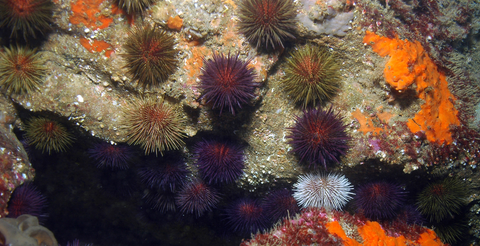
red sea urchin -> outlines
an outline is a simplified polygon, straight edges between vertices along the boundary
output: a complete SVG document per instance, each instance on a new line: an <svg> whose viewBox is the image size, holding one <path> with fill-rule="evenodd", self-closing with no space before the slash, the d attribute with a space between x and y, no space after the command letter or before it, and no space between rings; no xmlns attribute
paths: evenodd
<svg viewBox="0 0 480 246"><path fill-rule="evenodd" d="M330 174L320 174L316 175L312 174L307 174L300 176L298 182L294 184L294 192L293 196L303 208L312 207L340 210L352 197L353 193L351 191L354 187L344 175L328 173Z"/></svg>
<svg viewBox="0 0 480 246"><path fill-rule="evenodd" d="M194 152L197 160L196 165L197 165L201 176L209 183L218 183L223 182L227 183L234 182L243 172L244 165L243 154L243 148L234 143L229 141L211 140L203 140L195 146Z"/></svg>
<svg viewBox="0 0 480 246"><path fill-rule="evenodd" d="M27 93L37 90L45 73L45 68L39 52L37 54L35 50L30 50L23 48L14 47L10 48L5 48L5 51L0 53L0 87L9 94L16 93L14 94Z"/></svg>
<svg viewBox="0 0 480 246"><path fill-rule="evenodd" d="M320 109L312 109L304 112L304 117L296 117L296 123L294 127L290 128L291 134L286 137L290 139L289 142L292 146L295 153L300 157L300 161L307 161L311 165L321 164L326 168L327 162L333 161L335 162L339 162L339 157L344 154L349 148L348 142L350 139L346 132L346 127L342 121L343 118L333 112L331 106L328 110Z"/></svg>
<svg viewBox="0 0 480 246"><path fill-rule="evenodd" d="M162 100L151 98L142 99L138 98L130 101L124 109L124 126L127 130L128 136L127 144L140 145L145 151L145 155L153 152L163 154L163 151L177 149L185 143L181 140L184 136L184 128L185 120L180 115L174 107L168 105Z"/></svg>
<svg viewBox="0 0 480 246"><path fill-rule="evenodd" d="M143 27L137 27L128 37L124 46L127 53L123 55L126 59L128 71L132 76L133 80L137 82L137 86L144 89L158 85L162 82L166 81L171 74L175 71L177 65L176 56L178 52L174 47L175 43L173 36L169 35L165 31L158 28L148 25Z"/></svg>
<svg viewBox="0 0 480 246"><path fill-rule="evenodd" d="M244 0L240 2L238 14L240 20L239 24L239 32L245 35L246 39L254 46L258 49L261 48L267 51L273 50L284 47L287 41L294 40L296 31L295 29L296 9L293 0Z"/></svg>
<svg viewBox="0 0 480 246"><path fill-rule="evenodd" d="M220 115L224 108L228 108L232 114L235 114L234 107L242 108L242 104L247 104L250 100L254 98L254 91L257 83L253 82L255 76L253 72L253 68L248 68L249 64L249 61L244 62L238 58L238 54L234 56L213 53L213 59L206 60L200 76L200 84L199 88L203 91L201 97L205 99L207 103L212 103L214 108L220 108Z"/></svg>
<svg viewBox="0 0 480 246"><path fill-rule="evenodd" d="M15 37L22 36L26 41L28 37L36 37L38 33L44 34L45 30L50 30L50 24L53 18L53 11L54 5L51 0L0 0L0 28L7 28L11 33L10 37Z"/></svg>

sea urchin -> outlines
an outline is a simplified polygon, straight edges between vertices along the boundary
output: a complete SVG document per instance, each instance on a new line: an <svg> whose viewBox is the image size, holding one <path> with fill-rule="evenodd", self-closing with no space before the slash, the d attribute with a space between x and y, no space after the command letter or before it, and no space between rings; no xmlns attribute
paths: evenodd
<svg viewBox="0 0 480 246"><path fill-rule="evenodd" d="M141 14L150 6L156 1L153 0L114 0L114 2L119 8L123 10L128 14Z"/></svg>
<svg viewBox="0 0 480 246"><path fill-rule="evenodd" d="M339 67L335 60L333 55L327 50L310 45L306 46L297 50L292 53L285 66L285 76L282 82L284 89L287 93L293 99L295 103L302 103L304 108L310 105L316 106L317 101L323 102L334 96L339 89L339 82L340 78Z"/></svg>
<svg viewBox="0 0 480 246"><path fill-rule="evenodd" d="M203 181L198 180L194 180L188 184L177 194L176 199L176 203L180 208L181 212L186 213L196 213L197 217L201 216L204 212L209 211L219 202L219 196L217 192L211 188L206 185Z"/></svg>
<svg viewBox="0 0 480 246"><path fill-rule="evenodd" d="M240 20L239 24L239 32L245 35L246 39L254 46L258 49L259 48L269 51L279 48L283 48L286 42L295 39L295 26L296 8L293 0L244 0L240 2L238 15Z"/></svg>
<svg viewBox="0 0 480 246"><path fill-rule="evenodd" d="M300 156L300 161L306 161L316 167L317 162L321 164L326 168L327 162L332 161L339 162L339 156L344 154L349 148L348 142L350 138L346 132L346 126L343 124L342 119L339 115L334 113L332 107L327 110L319 109L313 109L308 111L304 111L304 117L296 117L296 123L294 127L290 128L291 133L288 137L295 153Z"/></svg>
<svg viewBox="0 0 480 246"><path fill-rule="evenodd" d="M26 137L30 145L34 145L36 149L42 150L42 153L46 151L49 155L53 151L58 152L62 152L66 150L72 143L74 138L72 134L67 131L67 128L56 121L45 118L34 118L27 122L25 127Z"/></svg>
<svg viewBox="0 0 480 246"><path fill-rule="evenodd" d="M5 51L0 53L0 87L9 94L16 93L14 94L27 93L37 90L45 73L45 69L40 54L34 50L30 50L23 48L5 48Z"/></svg>
<svg viewBox="0 0 480 246"><path fill-rule="evenodd" d="M220 108L220 115L224 108L228 108L232 114L235 114L234 106L241 108L242 104L248 103L254 96L254 91L257 84L253 81L255 77L253 72L253 68L249 68L249 61L244 62L238 58L238 54L234 56L228 55L229 56L219 55L215 53L213 55L213 59L206 60L200 78L200 88L203 92L201 97L205 99L207 103L212 103L214 108Z"/></svg>
<svg viewBox="0 0 480 246"><path fill-rule="evenodd" d="M174 49L175 42L174 38L163 30L147 25L143 27L137 27L129 36L124 46L126 52L123 56L125 57L127 64L128 72L133 76L133 80L137 82L137 86L144 89L158 85L162 82L166 81L171 74L175 71L177 64L176 58L175 57L178 52Z"/></svg>
<svg viewBox="0 0 480 246"><path fill-rule="evenodd" d="M185 122L175 108L167 104L162 100L153 99L149 97L144 99L135 99L131 100L124 109L124 125L127 130L128 136L127 144L140 145L145 151L145 155L153 152L163 154L163 151L177 149L185 143L181 140L184 136L184 126Z"/></svg>
<svg viewBox="0 0 480 246"><path fill-rule="evenodd" d="M11 33L10 37L17 37L21 34L25 40L29 37L33 37L35 38L38 33L44 34L45 31L50 29L50 24L53 18L53 11L54 5L51 0L0 0L0 28L6 27Z"/></svg>
<svg viewBox="0 0 480 246"><path fill-rule="evenodd" d="M405 194L405 191L403 190L397 185L388 182L381 181L377 182L372 182L358 188L355 197L355 203L359 210L368 218L374 220L380 220L391 219L395 217L398 211L402 206Z"/></svg>
<svg viewBox="0 0 480 246"><path fill-rule="evenodd" d="M301 206L305 208L310 207L314 207L339 210L351 199L353 194L352 192L353 186L344 175L330 173L328 174L317 174L319 175L309 174L301 175L297 183L294 184L294 192L293 196Z"/></svg>

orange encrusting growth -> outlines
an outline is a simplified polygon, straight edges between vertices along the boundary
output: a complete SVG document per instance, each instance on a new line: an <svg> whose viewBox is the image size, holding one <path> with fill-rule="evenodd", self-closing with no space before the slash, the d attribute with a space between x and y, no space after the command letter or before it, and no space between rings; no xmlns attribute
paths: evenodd
<svg viewBox="0 0 480 246"><path fill-rule="evenodd" d="M183 19L182 19L178 16L174 16L176 17L171 17L167 20L167 24L168 28L173 30L180 31L183 25Z"/></svg>
<svg viewBox="0 0 480 246"><path fill-rule="evenodd" d="M86 27L96 29L103 29L109 26L113 21L113 19L108 17L103 14L101 14L101 10L100 5L105 0L80 0L76 1L72 1L71 4L72 15L70 17L70 23L77 25L83 23Z"/></svg>
<svg viewBox="0 0 480 246"><path fill-rule="evenodd" d="M435 233L435 232L429 229L425 229L419 236L416 240L412 239L408 239L403 235L396 237L392 236L388 236L381 226L378 222L371 221L367 221L364 225L359 227L357 231L360 236L363 240L362 244L354 239L348 237L338 221L334 221L326 224L327 229L329 233L335 235L339 237L343 240L343 245L348 246L379 246L377 245L394 246L419 245L424 246L439 246L444 245Z"/></svg>
<svg viewBox="0 0 480 246"><path fill-rule="evenodd" d="M452 140L450 129L450 125L461 125L457 116L458 112L455 108L453 102L456 100L449 90L445 75L441 72L428 55L418 41L412 42L405 40L395 39L379 36L372 32L367 31L366 35L362 41L371 46L376 53L383 57L389 55L390 57L384 69L384 74L386 82L399 92L402 92L415 82L416 90L419 98L425 101L420 110L414 117L407 122L407 125L412 132L424 131L429 141L434 142L451 144Z"/></svg>
<svg viewBox="0 0 480 246"><path fill-rule="evenodd" d="M110 57L111 53L113 52L112 47L109 43L105 42L106 41L92 39L91 42L89 39L85 38L81 37L83 38L80 38L80 43L89 51L93 53L94 52L101 52L105 50L105 55L106 57Z"/></svg>

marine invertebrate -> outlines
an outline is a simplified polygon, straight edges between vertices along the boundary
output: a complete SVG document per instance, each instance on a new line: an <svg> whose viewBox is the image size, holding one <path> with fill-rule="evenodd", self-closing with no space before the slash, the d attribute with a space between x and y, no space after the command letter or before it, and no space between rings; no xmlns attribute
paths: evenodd
<svg viewBox="0 0 480 246"><path fill-rule="evenodd" d="M327 110L321 109L312 109L304 112L303 118L296 116L295 127L289 128L292 133L288 135L289 143L293 147L293 151L300 157L300 161L307 161L309 165L316 167L317 163L322 165L326 168L327 162L339 162L339 157L344 154L349 148L348 142L350 139L346 132L346 127L342 121L342 117L335 113L331 107Z"/></svg>
<svg viewBox="0 0 480 246"><path fill-rule="evenodd" d="M284 188L284 189L275 190L271 192L264 198L263 202L263 206L266 212L268 218L270 218L272 222L276 222L288 216L292 217L300 211L300 209L296 201L293 196L293 192L289 189Z"/></svg>
<svg viewBox="0 0 480 246"><path fill-rule="evenodd" d="M374 220L392 219L397 213L402 206L405 195L405 191L401 189L398 185L383 181L376 182L371 182L360 187L356 190L355 203L358 209L368 218Z"/></svg>
<svg viewBox="0 0 480 246"><path fill-rule="evenodd" d="M34 146L37 149L42 151L42 153L46 152L50 155L52 151L59 152L64 152L68 147L72 145L74 139L73 134L69 133L66 127L56 121L45 118L33 118L27 122L25 128L25 134L29 144Z"/></svg>
<svg viewBox="0 0 480 246"><path fill-rule="evenodd" d="M234 182L238 177L242 175L244 166L243 148L231 141L221 140L205 140L205 139L196 144L194 149L194 153L196 160L196 164L198 167L200 175L210 184L215 183L226 182L224 183Z"/></svg>
<svg viewBox="0 0 480 246"><path fill-rule="evenodd" d="M344 175L333 173L326 174L307 174L299 176L298 182L294 184L294 192L293 196L301 206L305 208L310 207L314 207L339 210L352 198L353 192L352 193L353 186Z"/></svg>
<svg viewBox="0 0 480 246"><path fill-rule="evenodd" d="M8 48L5 48L5 51L0 53L0 87L9 94L15 93L16 94L33 92L33 91L37 90L45 73L45 68L43 65L43 61L40 54L35 51L20 47L12 47Z"/></svg>
<svg viewBox="0 0 480 246"><path fill-rule="evenodd" d="M186 178L189 173L186 165L184 159L177 155L167 155L159 160L155 159L151 160L147 160L146 164L142 165L138 170L138 173L142 180L144 182L152 188L156 188L157 187L165 191L169 191L174 192L180 187L184 185Z"/></svg>
<svg viewBox="0 0 480 246"><path fill-rule="evenodd" d="M184 136L184 127L185 121L174 107L167 104L161 99L150 98L139 98L130 100L124 108L124 118L123 122L124 126L127 130L128 136L127 144L139 145L145 150L145 154L153 153L157 154L159 151L162 156L164 151L176 149L185 144L182 139Z"/></svg>
<svg viewBox="0 0 480 246"><path fill-rule="evenodd" d="M255 233L266 229L267 218L265 217L265 213L264 209L257 200L252 199L248 198L243 198L233 203L226 211L226 216L229 224L233 230L238 232L250 234L251 233Z"/></svg>
<svg viewBox="0 0 480 246"><path fill-rule="evenodd" d="M119 8L123 10L128 14L141 14L149 7L156 2L153 0L114 0L114 2Z"/></svg>
<svg viewBox="0 0 480 246"><path fill-rule="evenodd" d="M324 48L320 48L310 44L292 52L291 57L286 60L285 71L285 76L282 82L284 89L294 102L302 104L304 108L311 104L314 108L318 101L322 103L331 98L336 94L340 86L339 80L340 80L339 66L335 59L333 54Z"/></svg>
<svg viewBox="0 0 480 246"><path fill-rule="evenodd" d="M50 30L50 24L53 18L53 11L54 5L51 0L0 0L0 28L6 28L10 33L10 37L18 38L22 36L27 41L28 37L36 38L38 34L44 35L47 30Z"/></svg>
<svg viewBox="0 0 480 246"><path fill-rule="evenodd" d="M47 202L45 197L42 193L37 190L35 186L30 183L24 183L24 184L16 188L12 194L8 203L7 209L9 214L8 213L8 217L16 218L23 214L27 214L38 217L41 216L45 216L42 212L45 207Z"/></svg>
<svg viewBox="0 0 480 246"><path fill-rule="evenodd" d="M164 30L148 25L135 28L129 35L126 42L123 46L126 52L123 56L126 60L128 72L132 77L138 87L145 89L152 86L156 86L167 80L170 75L175 71L177 64L176 56L178 52L174 47L175 43L174 37L168 34Z"/></svg>
<svg viewBox="0 0 480 246"><path fill-rule="evenodd" d="M133 154L130 147L123 145L104 142L99 142L101 143L96 143L93 147L88 150L91 158L95 159L97 167L101 168L106 167L124 169L128 169L128 162L132 155Z"/></svg>
<svg viewBox="0 0 480 246"><path fill-rule="evenodd" d="M203 181L196 179L185 185L183 189L179 192L175 198L176 203L182 213L189 213L196 214L197 217L201 216L204 213L211 210L219 201L220 195L212 188L207 186Z"/></svg>
<svg viewBox="0 0 480 246"><path fill-rule="evenodd" d="M269 51L281 48L284 48L286 42L294 40L296 35L295 25L296 9L293 0L243 0L239 3L238 10L238 15L240 20L239 24L239 32L243 34L250 43L258 49L260 48Z"/></svg>
<svg viewBox="0 0 480 246"><path fill-rule="evenodd" d="M426 216L431 222L440 222L445 219L452 218L459 214L462 208L466 203L466 199L468 195L468 190L465 184L461 181L455 178L447 178L429 185L418 195L417 202L418 208L422 215Z"/></svg>
<svg viewBox="0 0 480 246"><path fill-rule="evenodd" d="M59 246L52 232L39 224L37 217L26 214L22 215L15 219L11 218L4 218L0 219L0 244L4 245L41 246Z"/></svg>
<svg viewBox="0 0 480 246"><path fill-rule="evenodd" d="M248 68L250 61L245 62L239 59L239 55L226 55L214 53L212 59L205 60L200 77L200 83L199 87L202 91L201 98L205 99L206 103L212 103L214 108L220 108L220 115L224 109L228 108L231 113L235 114L234 106L241 108L243 104L247 104L250 100L254 98L254 91L257 84L253 82L255 76L252 68Z"/></svg>

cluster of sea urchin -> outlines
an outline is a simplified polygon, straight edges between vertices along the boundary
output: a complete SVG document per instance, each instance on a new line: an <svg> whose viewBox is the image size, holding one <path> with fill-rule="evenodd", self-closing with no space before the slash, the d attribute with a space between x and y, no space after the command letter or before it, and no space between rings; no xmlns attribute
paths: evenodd
<svg viewBox="0 0 480 246"><path fill-rule="evenodd" d="M5 51L0 53L0 87L9 94L15 94L28 93L37 90L41 82L42 77L45 75L45 69L41 55L34 50L18 47L13 47L9 48L5 48Z"/></svg>
<svg viewBox="0 0 480 246"><path fill-rule="evenodd" d="M318 101L323 102L333 97L339 89L339 81L340 79L339 66L336 62L334 56L326 49L317 47L313 45L307 45L291 53L291 57L287 59L285 67L285 76L282 82L284 89L295 103L301 103L305 109L309 104L315 107Z"/></svg>
<svg viewBox="0 0 480 246"><path fill-rule="evenodd" d="M148 25L138 27L131 32L124 45L124 48L126 52L123 56L125 57L129 74L132 76L138 87L145 89L159 84L167 80L170 75L175 71L177 64L176 56L178 52L174 47L175 43L174 37L168 34L164 30Z"/></svg>
<svg viewBox="0 0 480 246"><path fill-rule="evenodd" d="M177 149L184 144L182 139L184 136L184 127L185 121L174 107L170 106L161 99L156 99L150 97L146 98L138 98L130 100L124 110L124 125L127 130L128 137L127 144L140 145L145 151L145 155L153 152L163 154L164 151Z"/></svg>
<svg viewBox="0 0 480 246"><path fill-rule="evenodd" d="M339 162L339 157L344 154L349 148L348 142L350 139L346 132L346 127L342 121L342 117L335 113L331 107L327 110L321 109L312 109L304 112L303 117L296 117L296 122L294 127L290 128L291 134L286 137L290 139L289 142L292 146L295 153L300 157L300 161L306 161L315 168L317 164L321 164L326 168L329 161Z"/></svg>
<svg viewBox="0 0 480 246"><path fill-rule="evenodd" d="M244 0L240 2L238 14L240 20L239 24L239 32L245 35L246 39L254 46L258 49L262 49L268 51L274 50L280 48L284 48L286 42L294 40L296 35L295 26L296 8L293 0Z"/></svg>
<svg viewBox="0 0 480 246"><path fill-rule="evenodd" d="M226 107L233 114L235 114L235 107L241 108L243 104L247 104L250 100L254 98L254 92L257 85L254 81L255 76L253 72L253 68L249 68L249 61L243 62L245 61L240 60L238 54L233 56L214 53L212 59L206 60L200 78L200 84L199 88L203 90L201 97L208 103L213 104L213 108L219 108L221 113Z"/></svg>

